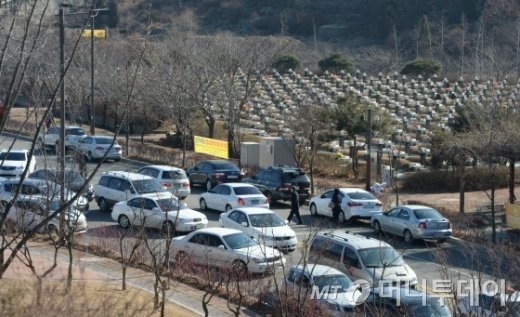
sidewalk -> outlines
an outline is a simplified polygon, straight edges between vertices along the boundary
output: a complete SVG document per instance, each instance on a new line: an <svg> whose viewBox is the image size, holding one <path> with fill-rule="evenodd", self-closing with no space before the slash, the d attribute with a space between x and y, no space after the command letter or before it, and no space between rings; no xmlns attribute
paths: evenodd
<svg viewBox="0 0 520 317"><path fill-rule="evenodd" d="M121 284L121 264L113 260L74 250L74 268L73 279L81 281L92 281L104 283L108 283ZM190 311L192 311L194 316L205 316L202 309L201 300L204 292L187 285L174 281L171 289L166 292L169 301ZM128 267L127 272L127 286L138 288L153 294L154 277L152 273ZM41 270L49 267L54 256L54 249L50 246L44 243L29 243L29 248L35 263L38 263ZM58 253L58 265L55 269L48 277L50 279L66 279L69 258L67 248L61 248ZM222 317L234 316L228 309L226 300L216 296L212 298L209 307L209 316ZM9 268L3 278L14 279L30 278L31 272L22 264L16 260ZM258 316L253 312L243 308L242 316Z"/></svg>

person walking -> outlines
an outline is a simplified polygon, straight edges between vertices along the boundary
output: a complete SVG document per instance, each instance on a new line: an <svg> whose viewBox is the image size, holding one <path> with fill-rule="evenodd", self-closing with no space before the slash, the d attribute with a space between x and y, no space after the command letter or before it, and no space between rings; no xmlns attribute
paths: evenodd
<svg viewBox="0 0 520 317"><path fill-rule="evenodd" d="M289 190L291 194L291 210L287 220L289 224L290 222L294 216L296 217L299 222L298 224L303 224L299 211L299 197L298 193L295 189L292 185L289 189Z"/></svg>
<svg viewBox="0 0 520 317"><path fill-rule="evenodd" d="M342 210L341 207L341 194L339 189L335 187L331 200L332 208L333 220L334 224L339 222L339 215Z"/></svg>

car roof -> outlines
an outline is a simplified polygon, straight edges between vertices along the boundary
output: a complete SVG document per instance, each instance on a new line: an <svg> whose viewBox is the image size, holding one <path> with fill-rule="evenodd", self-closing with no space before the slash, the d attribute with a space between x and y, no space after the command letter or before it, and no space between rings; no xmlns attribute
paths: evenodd
<svg viewBox="0 0 520 317"><path fill-rule="evenodd" d="M83 127L74 125L70 125L72 126L65 126L65 129L83 129Z"/></svg>
<svg viewBox="0 0 520 317"><path fill-rule="evenodd" d="M366 190L359 188L339 188L340 191L345 193L360 192L367 192Z"/></svg>
<svg viewBox="0 0 520 317"><path fill-rule="evenodd" d="M269 209L260 207L240 207L233 210L239 210L249 215L256 214L262 214L275 213L275 212Z"/></svg>
<svg viewBox="0 0 520 317"><path fill-rule="evenodd" d="M180 168L173 166L167 165L163 165L149 164L151 165L146 165L139 168L139 170L143 169L144 168L153 168L158 169L164 171L174 170L176 171L178 170L185 171L181 168Z"/></svg>
<svg viewBox="0 0 520 317"><path fill-rule="evenodd" d="M357 249L373 248L382 247L390 247L392 246L385 242L384 241L369 237L343 230L336 230L332 231L322 231L317 233L315 237L319 237L328 239L332 239L338 242L347 244Z"/></svg>
<svg viewBox="0 0 520 317"><path fill-rule="evenodd" d="M234 229L228 228L212 227L208 227L210 228L197 229L199 230L194 231L194 233L206 233L213 234L221 236L238 233L243 233L242 231Z"/></svg>
<svg viewBox="0 0 520 317"><path fill-rule="evenodd" d="M102 176L106 175L109 176L116 176L131 179L152 179L156 180L153 177L134 172L122 171L107 171L102 173Z"/></svg>
<svg viewBox="0 0 520 317"><path fill-rule="evenodd" d="M406 204L402 205L398 205L392 208L399 208L397 207L412 209L412 210L417 209L435 209L435 208L423 205L409 204Z"/></svg>
<svg viewBox="0 0 520 317"><path fill-rule="evenodd" d="M114 137L113 136L105 135L91 135L90 137L94 138L95 139L114 139Z"/></svg>
<svg viewBox="0 0 520 317"><path fill-rule="evenodd" d="M134 197L131 199L139 197L153 199L153 200L164 199L171 199L178 200L177 197L170 192L168 191L164 191L162 192L158 192L142 194L138 196Z"/></svg>
<svg viewBox="0 0 520 317"><path fill-rule="evenodd" d="M2 153L6 152L13 153L27 153L30 151L27 149L2 149L1 151Z"/></svg>
<svg viewBox="0 0 520 317"><path fill-rule="evenodd" d="M228 186L233 188L238 187L255 187L255 186L249 183L235 182L231 182L227 183L223 183L218 185L218 186L221 185Z"/></svg>
<svg viewBox="0 0 520 317"><path fill-rule="evenodd" d="M304 269L307 274L314 276L335 275L345 275L345 274L338 270L332 267L326 265L318 264L307 263L305 264L301 264L292 266L290 269L296 269L300 271L304 271Z"/></svg>

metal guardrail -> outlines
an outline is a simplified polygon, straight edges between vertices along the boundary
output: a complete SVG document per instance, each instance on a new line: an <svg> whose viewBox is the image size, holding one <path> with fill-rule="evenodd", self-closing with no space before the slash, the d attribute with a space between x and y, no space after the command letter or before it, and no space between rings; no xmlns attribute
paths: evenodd
<svg viewBox="0 0 520 317"><path fill-rule="evenodd" d="M481 218L484 223L488 225L491 225L493 221L492 217L493 215L492 208L491 204L487 204L477 207L476 211L472 215ZM506 222L505 204L494 204L494 210L495 224L505 226Z"/></svg>

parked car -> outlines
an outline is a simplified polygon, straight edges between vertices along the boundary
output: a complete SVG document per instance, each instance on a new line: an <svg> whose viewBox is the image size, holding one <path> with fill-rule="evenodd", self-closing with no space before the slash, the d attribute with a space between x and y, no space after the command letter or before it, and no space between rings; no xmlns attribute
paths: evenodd
<svg viewBox="0 0 520 317"><path fill-rule="evenodd" d="M242 183L224 183L217 186L207 192L201 194L199 202L201 211L204 211L210 209L227 212L235 208L252 206L268 208L269 206L269 201L256 187L250 184Z"/></svg>
<svg viewBox="0 0 520 317"><path fill-rule="evenodd" d="M296 234L278 214L271 210L265 208L255 207L241 207L227 212L220 215L219 220L221 227L237 229L256 239L263 244L284 251L292 251L296 249L297 241Z"/></svg>
<svg viewBox="0 0 520 317"><path fill-rule="evenodd" d="M80 142L83 138L87 137L87 135L83 128L79 126L65 126L64 141L65 149L70 149L74 150L78 147ZM57 152L59 147L60 131L60 127L56 126L51 126L43 135L39 136L37 141L41 148L53 148Z"/></svg>
<svg viewBox="0 0 520 317"><path fill-rule="evenodd" d="M279 200L289 201L291 196L289 191L290 187L294 187L299 194L300 204L303 204L310 195L310 181L302 169L288 166L272 166L258 169L255 174L248 178L243 179L243 182L251 183L258 187L263 194L268 198L271 204Z"/></svg>
<svg viewBox="0 0 520 317"><path fill-rule="evenodd" d="M442 301L440 297L430 293L426 293L416 290L402 287L388 286L378 288L374 288L368 297L365 302L366 308L366 317L376 317L380 316L397 317L407 316L412 317L452 317L453 315L448 306L448 301Z"/></svg>
<svg viewBox="0 0 520 317"><path fill-rule="evenodd" d="M495 317L496 316L505 316L520 317L520 292L516 291L508 293L500 293L483 291L481 292L476 292L472 294L459 294L457 297L457 309L461 316Z"/></svg>
<svg viewBox="0 0 520 317"><path fill-rule="evenodd" d="M138 173L156 178L158 181L177 197L180 199L184 199L191 193L190 186L190 182L184 170L180 168L175 167L166 165L148 165L139 169Z"/></svg>
<svg viewBox="0 0 520 317"><path fill-rule="evenodd" d="M54 213L60 212L60 200L56 198L49 200L45 197L37 196L20 195L9 210L5 220L4 227L27 231L32 230L45 219ZM81 234L87 232L87 221L85 215L79 210L71 206L65 210L65 224L64 228L68 233ZM59 216L58 214L39 230L55 234L59 234ZM0 214L4 210L0 209Z"/></svg>
<svg viewBox="0 0 520 317"><path fill-rule="evenodd" d="M103 172L98 182L94 188L96 200L101 212L106 212L110 211L113 205L121 201L126 201L139 195L153 193L167 192L166 188L160 184L158 180L149 176L131 172L119 171L111 171L107 172Z"/></svg>
<svg viewBox="0 0 520 317"><path fill-rule="evenodd" d="M358 218L369 219L374 215L382 213L382 203L371 193L359 188L339 188L341 196L341 207L342 211L339 215L339 222L342 223ZM332 209L329 204L330 204L334 189L329 189L320 195L312 198L309 203L309 208L311 215L315 216L322 215L329 217L332 217Z"/></svg>
<svg viewBox="0 0 520 317"><path fill-rule="evenodd" d="M389 283L394 286L403 285L407 285L414 287L418 284L416 274L404 260L401 254L386 242L341 230L337 230L330 232L319 232L315 235L310 244L309 257L309 261L312 262L331 266L345 273L353 280L364 279L373 286L377 286L382 282Z"/></svg>
<svg viewBox="0 0 520 317"><path fill-rule="evenodd" d="M291 266L288 271L285 281L289 294L297 294L310 297L313 292L312 288L317 288L319 294L323 294L323 298L312 298L322 302L322 307L326 308L329 314L333 316L351 317L358 316L364 316L364 308L363 295L359 287L354 285L349 277L335 268L324 265L307 263L304 265L302 264Z"/></svg>
<svg viewBox="0 0 520 317"><path fill-rule="evenodd" d="M114 221L117 221L122 228L128 228L131 226L144 226L149 228L162 229L164 233L187 232L206 227L208 223L208 221L205 215L188 207L169 192L160 192L156 193L144 194L115 204L112 211L111 216Z"/></svg>
<svg viewBox="0 0 520 317"><path fill-rule="evenodd" d="M5 149L0 152L0 176L15 177L22 175L25 169L28 168L28 174L34 171L36 163L36 158L33 156L29 158L29 150L15 150L13 149L9 150Z"/></svg>
<svg viewBox="0 0 520 317"><path fill-rule="evenodd" d="M111 159L115 161L119 161L122 157L122 148L115 139L111 136L103 136L98 135L94 136L88 136L82 139L79 143L77 150L79 154L84 156L87 160L91 162L98 159Z"/></svg>
<svg viewBox="0 0 520 317"><path fill-rule="evenodd" d="M192 264L207 266L214 266L241 272L248 271L252 273L272 273L278 267L283 267L286 261L283 255L278 251L272 248L260 245L257 241L242 232L238 230L226 228L206 228L194 231L184 236L174 237L171 241L170 256L173 256L177 265Z"/></svg>
<svg viewBox="0 0 520 317"><path fill-rule="evenodd" d="M194 184L205 186L206 190L208 191L219 184L229 182L240 182L244 174L239 168L230 162L222 160L209 160L205 161L200 161L193 166L187 169L186 171L191 184L196 185Z"/></svg>
<svg viewBox="0 0 520 317"><path fill-rule="evenodd" d="M22 181L18 178L12 178L8 179L4 179L0 181L0 203L5 206L9 201L13 200L15 194L18 190L19 195L25 195L37 198L56 199L60 199L60 185L55 183L42 180L27 178ZM66 188L64 190L65 196L65 200L69 200L77 196L74 207L80 211L85 212L89 210L89 202L85 197L78 195L70 189Z"/></svg>
<svg viewBox="0 0 520 317"><path fill-rule="evenodd" d="M385 232L404 237L405 242L410 243L415 239L434 239L441 243L445 241L452 235L452 231L450 221L444 217L436 210L430 207L418 205L399 205L384 213L376 215L371 220L373 229L376 233Z"/></svg>
<svg viewBox="0 0 520 317"><path fill-rule="evenodd" d="M64 179L66 187L76 192L80 191L86 182L86 179L77 171L73 169L64 169ZM43 169L37 170L32 173L28 175L28 178L35 179L50 181L55 183L59 183L58 174L58 169L45 168ZM83 189L81 193L86 198L91 202L94 198L94 188L92 184L88 183Z"/></svg>

